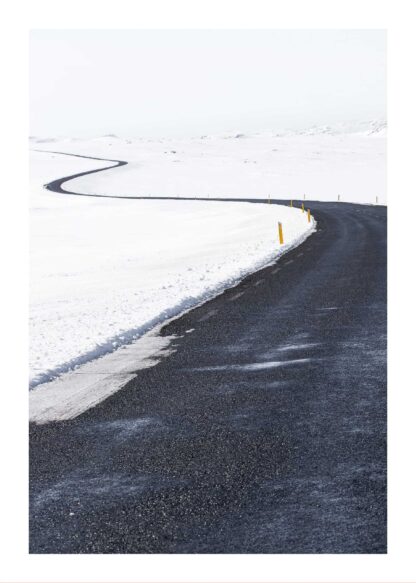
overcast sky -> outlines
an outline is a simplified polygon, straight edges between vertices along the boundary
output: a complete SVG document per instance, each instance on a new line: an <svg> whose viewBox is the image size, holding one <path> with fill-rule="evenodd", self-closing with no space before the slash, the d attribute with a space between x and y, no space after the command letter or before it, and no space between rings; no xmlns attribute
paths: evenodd
<svg viewBox="0 0 416 583"><path fill-rule="evenodd" d="M199 30L151 31L147 30L37 30L31 32L30 53L30 102L31 136L84 136L114 133L127 136L197 135L233 131L259 131L306 127L342 121L363 120L385 117L385 87L386 35L384 31L345 30Z"/></svg>

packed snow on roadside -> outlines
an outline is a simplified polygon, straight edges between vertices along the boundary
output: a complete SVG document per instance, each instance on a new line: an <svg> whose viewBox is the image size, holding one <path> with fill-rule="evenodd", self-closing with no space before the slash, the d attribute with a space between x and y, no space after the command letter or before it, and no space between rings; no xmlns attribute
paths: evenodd
<svg viewBox="0 0 416 583"><path fill-rule="evenodd" d="M42 187L46 182L59 177L109 164L75 157L31 151L31 275L30 298L30 374L32 387L49 380L70 369L126 345L160 323L237 283L243 276L270 262L306 237L314 227L308 223L306 214L295 208L265 204L163 200L125 200L80 197L49 192ZM277 236L278 220L283 224L285 244L280 247ZM104 148L98 152L90 145L87 153L118 157ZM110 187L118 194L122 194L122 186L117 186L117 179ZM62 144L41 144L57 150ZM108 178L119 168L103 172Z"/></svg>

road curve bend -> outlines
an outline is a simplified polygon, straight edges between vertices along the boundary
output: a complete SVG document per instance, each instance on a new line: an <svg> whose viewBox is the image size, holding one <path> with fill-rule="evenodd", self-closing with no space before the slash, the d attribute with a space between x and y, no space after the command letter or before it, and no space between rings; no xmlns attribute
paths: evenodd
<svg viewBox="0 0 416 583"><path fill-rule="evenodd" d="M386 207L307 201L318 224L317 232L274 264L251 275L236 286L165 326L161 335L176 336L174 353L152 368L137 371L137 377L110 398L71 421L30 426L30 553L387 553L386 514ZM53 181L54 190L62 193L62 181Z"/></svg>
<svg viewBox="0 0 416 583"><path fill-rule="evenodd" d="M64 194L76 195L77 196L82 196L105 197L105 195L91 194L81 193L75 192L62 188L63 184L69 181L83 176L100 172L122 166L127 165L128 161L106 159L102 158L69 153L57 151L41 150L38 149L34 151L61 155L95 160L112 162L113 164L102 168L94 169L82 172L56 179L44 185L44 188L53 192ZM114 196L110 198L131 198L129 197L124 197Z"/></svg>

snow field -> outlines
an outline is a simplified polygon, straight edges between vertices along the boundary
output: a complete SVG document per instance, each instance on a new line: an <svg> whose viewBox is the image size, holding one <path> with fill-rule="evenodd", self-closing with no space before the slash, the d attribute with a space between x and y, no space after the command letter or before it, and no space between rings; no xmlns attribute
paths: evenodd
<svg viewBox="0 0 416 583"><path fill-rule="evenodd" d="M119 194L130 196L160 196L252 198L262 198L301 199L305 193L308 200L337 200L339 194L342 201L374 204L377 196L380 204L386 204L386 143L384 126L369 124L366 132L338 133L322 127L318 133L270 135L217 136L189 139L167 139L161 140L129 139L112 136L86 140L69 140L35 145L44 149L56 149L69 152L127 161L128 165L110 171L82 177L65 184L67 188L76 192L108 195Z"/></svg>
<svg viewBox="0 0 416 583"><path fill-rule="evenodd" d="M225 202L102 199L55 194L43 189L42 185L49 180L80 171L106 165L108 163L36 152L32 152L30 335L30 377L32 386L47 381L72 368L127 344L161 322L184 311L239 281L242 277L273 260L307 236L314 228L299 209L275 205ZM283 223L285 245L279 246L277 230L278 220ZM119 168L101 173L108 177ZM113 151L108 157L117 158Z"/></svg>

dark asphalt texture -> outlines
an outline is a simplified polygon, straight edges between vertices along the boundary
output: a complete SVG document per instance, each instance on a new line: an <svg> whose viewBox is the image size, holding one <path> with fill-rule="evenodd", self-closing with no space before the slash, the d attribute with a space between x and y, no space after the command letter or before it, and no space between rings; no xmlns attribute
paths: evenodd
<svg viewBox="0 0 416 583"><path fill-rule="evenodd" d="M152 368L138 371L137 377L109 399L72 421L30 426L30 553L387 553L386 468L386 207L307 201L318 224L318 231L274 264L244 279L240 284L165 326L161 334L178 336L172 343L177 351ZM64 181L95 171L89 171L54 181L45 187L56 192L71 194L61 188Z"/></svg>

